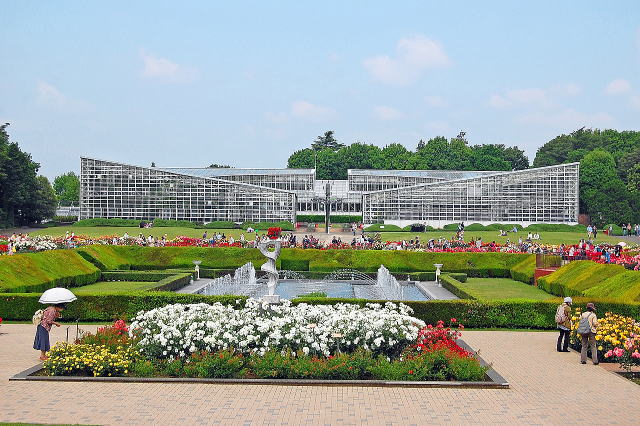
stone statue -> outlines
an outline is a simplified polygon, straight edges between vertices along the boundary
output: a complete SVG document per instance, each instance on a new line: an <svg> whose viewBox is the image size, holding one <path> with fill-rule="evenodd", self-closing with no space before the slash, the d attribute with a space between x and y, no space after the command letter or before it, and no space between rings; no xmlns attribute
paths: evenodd
<svg viewBox="0 0 640 426"><path fill-rule="evenodd" d="M279 296L275 295L275 291L278 281L278 272L276 268L276 261L279 256L281 249L281 240L266 240L268 241L263 241L258 244L258 248L263 255L267 258L267 262L261 265L261 270L267 272L268 280L267 286L268 290L268 295L263 299L271 303L279 303ZM273 251L268 250L271 246L275 247Z"/></svg>

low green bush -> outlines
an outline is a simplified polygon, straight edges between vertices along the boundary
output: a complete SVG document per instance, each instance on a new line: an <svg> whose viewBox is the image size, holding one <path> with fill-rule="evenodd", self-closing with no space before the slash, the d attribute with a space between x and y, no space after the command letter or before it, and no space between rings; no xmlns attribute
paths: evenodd
<svg viewBox="0 0 640 426"><path fill-rule="evenodd" d="M309 259L280 259L280 269L284 270L301 271L309 271Z"/></svg>
<svg viewBox="0 0 640 426"><path fill-rule="evenodd" d="M138 227L141 222L147 222L145 221L130 219L108 218L95 218L91 219L85 219L77 221L73 226L76 227L94 227L98 226L121 227Z"/></svg>
<svg viewBox="0 0 640 426"><path fill-rule="evenodd" d="M196 227L197 223L192 221L184 220L178 220L158 219L154 219L153 224L154 227L181 227L192 228Z"/></svg>
<svg viewBox="0 0 640 426"><path fill-rule="evenodd" d="M555 329L555 311L561 299L539 301L517 300L495 301L457 300L413 301L402 302L414 309L414 316L428 323L435 324L440 320L455 318L466 326L473 328L524 328ZM129 294L84 296L69 304L63 315L63 321L109 321L117 319L131 319L141 310L147 310L175 303L211 303L220 302L226 305L241 306L247 298L242 296L210 296L164 292L142 292ZM27 293L2 293L0 297L0 317L9 320L30 320L34 312L42 307L38 302L39 294ZM627 303L601 300L596 300L599 312L613 312L640 319L640 303L634 302ZM303 297L294 299L292 303L323 304L352 303L362 306L371 301L360 299L347 299ZM584 298L574 298L574 306L582 306L593 300Z"/></svg>
<svg viewBox="0 0 640 426"><path fill-rule="evenodd" d="M362 215L330 215L330 223L362 223ZM313 223L324 223L325 219L325 215L297 215L296 220L298 222Z"/></svg>
<svg viewBox="0 0 640 426"><path fill-rule="evenodd" d="M443 287L461 299L477 299L474 296L467 292L460 286L461 282L454 277L450 275L441 274L440 281Z"/></svg>
<svg viewBox="0 0 640 426"><path fill-rule="evenodd" d="M528 225L525 229L526 231L549 232L586 232L586 226L578 224L574 225L566 224L551 224L544 223L540 224L534 224Z"/></svg>
<svg viewBox="0 0 640 426"><path fill-rule="evenodd" d="M534 275L536 267L536 260L535 256L530 256L519 263L513 266L510 270L510 277L515 280L528 284L534 284Z"/></svg>
<svg viewBox="0 0 640 426"><path fill-rule="evenodd" d="M483 225L478 223L472 223L472 224L465 226L465 230L468 231L485 231L486 229L487 228Z"/></svg>
<svg viewBox="0 0 640 426"><path fill-rule="evenodd" d="M213 221L203 225L197 226L197 228L218 229L235 229L240 227L240 226L233 222L227 221Z"/></svg>
<svg viewBox="0 0 640 426"><path fill-rule="evenodd" d="M64 223L76 222L78 220L78 216L54 216L52 220L53 222Z"/></svg>
<svg viewBox="0 0 640 426"><path fill-rule="evenodd" d="M411 224L413 225L408 225L402 228L403 233L404 232L420 232L433 231L436 229L435 228L429 225L415 224ZM415 228L420 228L421 226L422 230L423 231L421 231Z"/></svg>
<svg viewBox="0 0 640 426"><path fill-rule="evenodd" d="M195 276L195 272L181 272L177 273L171 272L141 271L127 271L123 272L111 271L101 273L101 281L122 281L145 282L157 282L157 286L152 289L155 291L175 291L189 284L191 279Z"/></svg>
<svg viewBox="0 0 640 426"><path fill-rule="evenodd" d="M242 229L246 229L250 227L255 230L264 231L268 230L268 228L277 227L281 228L284 231L293 231L295 226L290 222L283 221L281 222L246 222L242 224Z"/></svg>
<svg viewBox="0 0 640 426"><path fill-rule="evenodd" d="M623 231L621 226L614 224L609 224L605 226L604 229L607 230L611 227L612 228L612 232L608 235L617 236L621 236L623 235Z"/></svg>

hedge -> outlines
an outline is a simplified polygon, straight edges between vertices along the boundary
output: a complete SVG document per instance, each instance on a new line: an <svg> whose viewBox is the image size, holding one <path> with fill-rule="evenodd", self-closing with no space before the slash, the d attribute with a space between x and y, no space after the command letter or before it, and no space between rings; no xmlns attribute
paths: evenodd
<svg viewBox="0 0 640 426"><path fill-rule="evenodd" d="M612 229L612 233L608 234L614 236L622 236L623 232L622 227L616 224L609 224L605 226L604 229L607 230L608 230L610 226Z"/></svg>
<svg viewBox="0 0 640 426"><path fill-rule="evenodd" d="M0 292L40 292L56 286L71 287L95 283L100 277L100 270L82 257L74 250L51 250L46 252L18 254L11 256L0 256Z"/></svg>
<svg viewBox="0 0 640 426"><path fill-rule="evenodd" d="M536 266L536 260L535 256L530 256L514 266L510 270L510 275L512 279L528 284L534 284L534 277Z"/></svg>
<svg viewBox="0 0 640 426"><path fill-rule="evenodd" d="M94 218L92 219L86 219L80 220L73 224L74 227L94 227L98 226L121 227L138 227L140 223L146 221L130 219L108 218Z"/></svg>
<svg viewBox="0 0 640 426"><path fill-rule="evenodd" d="M474 300L477 298L467 292L460 286L461 282L454 277L444 274L440 276L440 281L443 287L461 299L469 299Z"/></svg>
<svg viewBox="0 0 640 426"><path fill-rule="evenodd" d="M414 310L414 316L428 323L434 324L439 320L447 321L451 318L455 318L467 327L478 328L491 328L495 327L520 328L555 329L555 313L560 299L542 301L520 300L492 301L460 300L411 301L403 302ZM132 294L84 296L69 305L63 316L63 322L76 321L110 321L121 318L129 320L141 310L147 310L175 303L209 303L220 302L224 304L242 306L246 298L242 296L210 296L164 292L132 293ZM0 316L8 320L30 320L34 312L43 306L37 302L39 294L5 293L0 295ZM640 303L625 303L598 301L598 312L604 313L609 311L640 319ZM296 298L293 303L323 304L352 303L363 305L372 301L360 299L312 298ZM592 300L575 298L574 306L582 306Z"/></svg>
<svg viewBox="0 0 640 426"><path fill-rule="evenodd" d="M404 232L420 232L433 231L436 229L433 227L428 225L416 224L411 224L413 225L408 225L402 228L403 233ZM414 227L424 227L423 231L420 231L414 230Z"/></svg>
<svg viewBox="0 0 640 426"><path fill-rule="evenodd" d="M558 296L586 296L598 299L603 298L625 301L640 301L640 271L634 271L626 270L622 265L608 264L601 264L590 261L573 261L549 275L539 278L538 284L541 289Z"/></svg>
<svg viewBox="0 0 640 426"><path fill-rule="evenodd" d="M233 222L227 221L213 221L204 225L200 225L196 227L198 228L219 229L233 229L241 227L237 224Z"/></svg>
<svg viewBox="0 0 640 426"><path fill-rule="evenodd" d="M309 271L309 259L282 259L280 262L280 269L284 270L301 271Z"/></svg>
<svg viewBox="0 0 640 426"><path fill-rule="evenodd" d="M256 230L260 230L265 231L272 227L278 227L285 231L293 231L294 229L292 222L283 221L281 222L246 222L242 224L242 229L246 229L250 227Z"/></svg>
<svg viewBox="0 0 640 426"><path fill-rule="evenodd" d="M523 229L528 231L547 232L586 232L587 227L585 225L575 224L577 225L561 224L546 224L532 224Z"/></svg>
<svg viewBox="0 0 640 426"><path fill-rule="evenodd" d="M362 215L330 215L330 223L362 223ZM315 223L325 223L325 215L297 215L296 222Z"/></svg>
<svg viewBox="0 0 640 426"><path fill-rule="evenodd" d="M528 258L534 258L535 255L506 253L446 253L374 250L336 250L292 249L286 248L281 251L279 262L280 269L283 262L296 261L309 262L309 271L323 271L330 272L337 269L350 268L365 272L376 272L380 265L385 265L391 272L406 273L412 272L435 271L434 263L444 263L443 271L465 273L473 277L509 277L511 268ZM202 260L201 268L212 269L234 269L248 262L259 265L265 262L264 256L256 249L246 249L235 247L217 247L213 248L191 247L152 247L95 245L78 249L90 255L110 269L135 269L144 270L174 268L193 268L192 260Z"/></svg>

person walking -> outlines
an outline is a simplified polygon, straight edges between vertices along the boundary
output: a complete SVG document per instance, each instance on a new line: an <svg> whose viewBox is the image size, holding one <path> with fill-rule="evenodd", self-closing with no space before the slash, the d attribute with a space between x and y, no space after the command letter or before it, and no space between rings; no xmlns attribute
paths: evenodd
<svg viewBox="0 0 640 426"><path fill-rule="evenodd" d="M572 297L565 297L563 303L558 306L555 319L559 330L559 336L557 340L557 352L569 352L568 347L570 338L571 324L572 326L571 313Z"/></svg>
<svg viewBox="0 0 640 426"><path fill-rule="evenodd" d="M595 312L596 310L594 303L587 303L585 312L581 315L578 327L577 332L581 337L581 364L586 364L587 356L587 345L591 346L592 361L594 365L599 365L596 340L595 338L598 325L598 320Z"/></svg>
<svg viewBox="0 0 640 426"><path fill-rule="evenodd" d="M57 319L61 317L61 312L66 308L65 304L57 304L52 306L47 307L41 314L40 321L37 326L33 347L36 350L40 350L41 352L40 360L44 361L48 359L47 353L50 349L50 343L49 334L53 324L54 325L59 328L61 324L56 321ZM37 321L38 317L33 320Z"/></svg>

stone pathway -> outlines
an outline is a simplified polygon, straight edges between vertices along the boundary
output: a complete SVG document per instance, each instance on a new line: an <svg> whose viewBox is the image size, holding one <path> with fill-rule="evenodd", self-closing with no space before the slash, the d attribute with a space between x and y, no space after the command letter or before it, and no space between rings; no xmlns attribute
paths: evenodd
<svg viewBox="0 0 640 426"><path fill-rule="evenodd" d="M37 363L37 353L31 349L34 329L31 325L4 325L0 326L0 422L30 422L102 424L141 424L180 425L203 424L244 425L411 424L540 424L637 424L640 417L640 387L598 366L580 364L577 353L559 353L555 351L555 333L533 332L466 332L464 338L511 383L511 389L432 389L345 387L325 387L189 384L64 383L8 382L10 376ZM63 339L65 334L63 327L54 330L53 339Z"/></svg>
<svg viewBox="0 0 640 426"><path fill-rule="evenodd" d="M200 289L210 283L215 279L207 278L201 278L198 280L194 281L190 284L175 291L177 293L188 293L190 294L195 293Z"/></svg>
<svg viewBox="0 0 640 426"><path fill-rule="evenodd" d="M437 281L429 281L427 282L418 282L416 285L429 295L431 295L432 299L441 300L451 300L458 299L458 297L445 288L438 286Z"/></svg>

